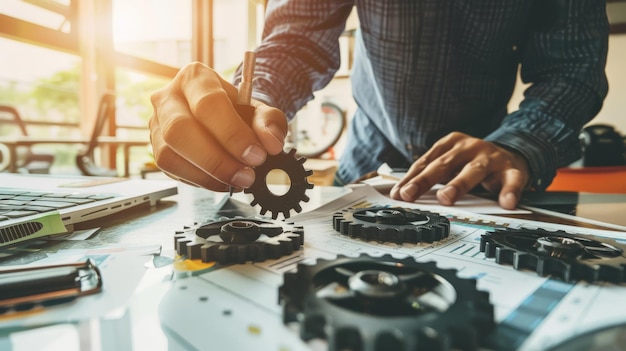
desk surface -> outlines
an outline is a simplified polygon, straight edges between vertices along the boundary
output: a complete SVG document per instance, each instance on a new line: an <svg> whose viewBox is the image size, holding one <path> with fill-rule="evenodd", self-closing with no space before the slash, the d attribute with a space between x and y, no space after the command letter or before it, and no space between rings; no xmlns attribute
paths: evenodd
<svg viewBox="0 0 626 351"><path fill-rule="evenodd" d="M88 240L74 241L56 241L40 240L21 252L1 259L0 265L26 264L46 257L46 253L75 249L95 249L121 243L128 246L154 244L161 244L161 255L154 258L125 313L98 319L99 333L84 336L85 328L94 327L93 321L86 325L81 324L68 334L70 338L78 333L79 343L96 343L103 349L165 350L207 347L211 349L225 339L231 343L226 349L247 349L237 343L253 340L262 349L267 342L281 340L273 350L302 350L298 336L279 328L279 335L272 330L272 325L280 325L280 307L276 304L277 288L281 280L269 263L247 264L216 270L204 266L197 275L193 273L165 282L164 277L172 277L168 261L176 257L173 235L195 223L203 223L219 214L229 216L255 214L255 209L243 207L222 207L224 195L193 188L181 184L178 195L162 200L156 207L141 207L122 212L111 218L81 224L76 230L100 227L97 234ZM576 307L576 300L593 287L566 284L538 278L534 273L514 271L511 267L483 265L484 257L473 266L476 255L465 254L460 262L467 262L461 269L465 277L479 277L479 288L490 291L494 300L503 294L517 295L530 288L544 291L548 283L568 288L555 303L541 320L543 324L549 324L553 334L577 332L564 318L581 318L581 307ZM325 232L309 219L306 228L304 256L328 257L331 253L347 254L364 249L379 254L394 252L400 254L411 252L416 257L423 257L437 260L449 258L454 255L436 250L427 255L424 248L371 243L358 243L351 239L330 239ZM307 210L346 194L346 188L316 187L310 193L311 201L303 206ZM264 307L250 305L248 300L241 301L222 295L229 291L239 291L243 296L251 278L259 284L255 292L260 300L268 297ZM520 311L517 306L496 307L496 320L503 320ZM595 292L598 297L609 298L625 295L626 287ZM244 317L240 330L229 329L222 331L223 326L233 322ZM583 323L600 323L601 319L590 310ZM478 230L478 226L459 223L455 231ZM2 331L3 322L0 318L0 346L6 345L7 331ZM198 290L201 300L212 302L196 308ZM532 342L533 336L529 331L525 336L526 342ZM610 312L602 317L610 321ZM484 266L484 272L475 271ZM174 313L168 306L174 304ZM549 320L548 313L555 316Z"/></svg>

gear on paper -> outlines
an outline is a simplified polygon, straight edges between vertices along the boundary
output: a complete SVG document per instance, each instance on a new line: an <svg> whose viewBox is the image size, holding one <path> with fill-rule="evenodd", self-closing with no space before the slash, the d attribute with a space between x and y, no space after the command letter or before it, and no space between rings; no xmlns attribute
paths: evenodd
<svg viewBox="0 0 626 351"><path fill-rule="evenodd" d="M493 305L489 303L489 293L476 290L476 280L457 277L456 271L451 269L439 269L434 262L420 263L411 258L397 259L389 255L374 258L365 254L355 258L340 256L333 260L319 259L315 265L298 264L297 271L284 274L284 283L279 289L279 299L283 307L283 322L287 325L298 322L300 336L303 340L324 339L328 342L328 350L447 350L451 349L478 350L486 341L486 336L495 326Z"/></svg>
<svg viewBox="0 0 626 351"><path fill-rule="evenodd" d="M450 222L446 217L430 212L406 208L373 207L360 209L349 209L333 214L333 226L335 230L344 235L370 241L402 243L416 243L423 242L430 243L444 239L449 236Z"/></svg>
<svg viewBox="0 0 626 351"><path fill-rule="evenodd" d="M292 253L300 249L304 241L304 231L302 227L281 221L274 221L252 218L224 218L204 224L186 228L174 236L177 253L189 259L199 259L203 262L217 262L221 264L244 263L249 261L256 262L272 259L276 259Z"/></svg>
<svg viewBox="0 0 626 351"><path fill-rule="evenodd" d="M251 206L260 205L262 210L260 212L262 216L269 210L272 214L272 219L276 219L279 213L283 214L284 218L289 218L291 209L301 213L300 202L308 202L309 198L305 193L307 189L312 189L314 185L308 182L307 177L312 174L312 170L306 170L303 165L307 158L295 158L296 150L292 148L288 153L282 152L276 155L269 155L263 164L255 168L255 183L243 192L252 194L254 198L250 204ZM268 187L266 177L271 171L276 169L281 170L285 172L289 178L290 184L288 191L282 195L278 195L272 192Z"/></svg>
<svg viewBox="0 0 626 351"><path fill-rule="evenodd" d="M481 238L480 249L489 258L495 258L496 263L512 265L516 270L529 270L536 271L539 276L551 276L569 282L584 280L590 282L607 282L619 284L626 282L626 246L611 239L588 235L572 234L562 231L548 231L541 229L507 229L484 233Z"/></svg>

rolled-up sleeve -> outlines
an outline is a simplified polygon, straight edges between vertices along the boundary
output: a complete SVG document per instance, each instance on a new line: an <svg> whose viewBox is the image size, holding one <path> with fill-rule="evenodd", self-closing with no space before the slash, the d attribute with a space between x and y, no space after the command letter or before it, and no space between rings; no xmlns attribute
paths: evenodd
<svg viewBox="0 0 626 351"><path fill-rule="evenodd" d="M506 117L500 127L484 139L500 144L518 151L528 160L531 171L532 181L531 188L542 190L548 187L555 175L558 168L569 164L581 157L579 137L582 127L599 112L608 90L605 68L608 45L608 24L605 1L596 0L566 0L551 3L559 3L554 21L531 31L525 46L522 59L521 76L523 81L531 84L524 93L524 99L517 110Z"/></svg>
<svg viewBox="0 0 626 351"><path fill-rule="evenodd" d="M330 0L298 1L272 0L268 2L262 43L256 50L256 62L253 97L280 109L290 118L303 106L313 98L313 92L326 86L339 67L340 62L338 38L344 30L346 20L354 4L353 0L334 1ZM240 79L240 68L236 74L234 83L238 85Z"/></svg>

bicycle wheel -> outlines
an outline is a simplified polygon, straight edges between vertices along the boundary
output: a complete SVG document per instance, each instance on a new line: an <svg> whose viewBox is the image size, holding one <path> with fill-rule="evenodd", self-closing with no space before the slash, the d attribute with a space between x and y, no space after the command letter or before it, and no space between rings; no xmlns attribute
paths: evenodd
<svg viewBox="0 0 626 351"><path fill-rule="evenodd" d="M335 145L340 138L346 125L346 112L333 102L323 102L320 107L321 116L315 113L297 116L297 127L296 146L298 155L309 158L314 158L319 157L328 151L331 147Z"/></svg>

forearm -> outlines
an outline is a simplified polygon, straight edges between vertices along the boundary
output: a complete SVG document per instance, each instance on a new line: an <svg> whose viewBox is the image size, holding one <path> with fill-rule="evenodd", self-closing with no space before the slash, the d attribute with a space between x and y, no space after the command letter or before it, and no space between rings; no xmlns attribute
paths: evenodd
<svg viewBox="0 0 626 351"><path fill-rule="evenodd" d="M522 79L532 85L525 91L525 98L520 105L519 110L506 117L500 128L486 138L518 151L528 159L533 176L532 186L537 189L545 189L550 183L556 172L556 168L569 164L580 157L579 135L583 126L599 112L608 89L607 81L604 71L608 45L608 25L603 1L593 0L570 0L563 3L560 14L551 26L532 31L526 44L522 66Z"/></svg>
<svg viewBox="0 0 626 351"><path fill-rule="evenodd" d="M322 88L330 81L338 68L340 60L338 39L345 27L345 20L351 11L353 4L352 0L319 2L320 1L270 1L267 8L266 21L261 45L255 50L257 58L256 64L253 97L280 109L290 118L313 97L313 92ZM238 83L240 79L240 70L238 70L234 82Z"/></svg>

